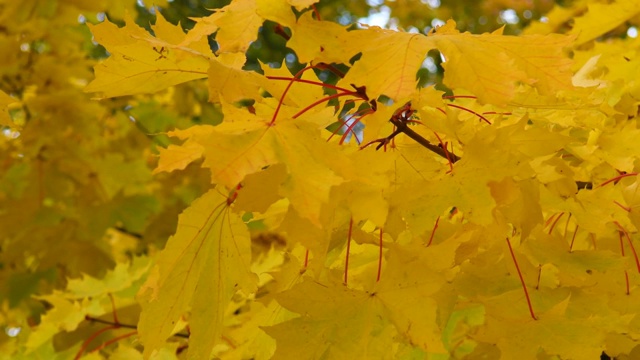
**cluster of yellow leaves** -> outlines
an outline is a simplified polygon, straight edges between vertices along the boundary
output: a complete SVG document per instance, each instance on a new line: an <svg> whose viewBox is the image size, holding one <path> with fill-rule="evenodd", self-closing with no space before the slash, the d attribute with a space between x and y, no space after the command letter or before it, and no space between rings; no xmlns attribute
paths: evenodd
<svg viewBox="0 0 640 360"><path fill-rule="evenodd" d="M606 306L588 317L565 317L583 307L578 299L598 294L585 288L590 272L606 273L619 269L618 280L623 274L622 257L598 252L585 239L593 235L603 242L617 234L616 223L631 232L636 230L610 190L577 190L575 181L603 181L589 170L599 166L605 178L614 176L613 170L633 172L636 151L631 147L635 122L618 123L621 128L601 139L585 138L581 142L581 129L553 111L537 111L534 103L580 101L583 108L592 108L595 102L572 86L572 63L564 52L574 43L571 36L551 35L502 36L501 32L480 35L460 34L452 21L426 36L372 28L350 31L329 22L314 20L308 12L296 19L285 2L267 10L262 2L238 1L198 23L185 39L199 39L215 31L220 47L208 70L212 101L219 101L225 116L220 126L199 126L171 133L185 142L161 152L158 171L174 171L202 157L214 183L238 192L238 211L257 213L270 230L286 237L289 256L301 257L304 247L310 250L309 275L276 286L280 289L266 296L300 317L264 329L276 342L275 357L317 357L348 358L356 354L396 355L408 351L406 346L436 355L460 351L452 335L444 336L442 330L452 326L448 318L467 302L484 305L485 316L465 335L476 342L470 351L481 351L477 344L494 344L506 358L518 351L534 356L538 351L565 356L596 355L604 348L604 334L629 329L631 317L619 317L620 322L601 325L616 311ZM365 86L369 99L385 95L397 104L412 100L418 109L425 128L439 131L446 140L458 144L457 153L463 157L448 174L444 162L435 159L405 138L399 138L387 153L324 142L327 112L320 106L293 117L300 109L321 97L316 88L295 83L296 91L286 94L264 76L242 71L242 53L256 37L256 28L265 20L276 20L293 32L289 45L303 62L347 64L358 53L362 54L336 86ZM193 230L180 230L161 255L163 259L144 287L140 330L146 353L160 348L180 317L189 312L191 328L190 353L210 350L223 331L222 312L231 299L229 275L246 268L246 264L223 268L219 259L206 258L229 250L205 248L233 234L236 242L245 237L240 229L215 232L216 238L208 235L213 224L196 220L198 216L219 218L228 203L223 196L200 213L197 203L182 216ZM444 84L453 89L468 90L478 101L455 102L476 112L498 110L489 103L511 111L510 116L495 117L491 126L479 122L457 110L434 116L425 92L415 90L415 76L427 51L437 48L446 59ZM535 265L546 265L544 282L531 297L538 318L518 332L509 322L527 318L526 303L503 240L510 236L524 244L518 252L525 274L535 280ZM557 250L564 260L550 260L554 247L540 240L562 234L544 223L544 218L562 211L568 213L565 228L573 228L578 242ZM345 264L345 242L352 236L357 243L342 286L336 278ZM557 338L574 335L579 327L583 346L558 345ZM566 279L578 254L568 252L574 249L584 251L589 261L580 261L572 282ZM250 203L256 192L273 192L272 204ZM429 231L444 217L431 248L424 248ZM243 99L257 101L251 112L227 102ZM380 281L374 281L379 249L385 253ZM109 96L126 95L126 89L112 86L102 90ZM370 140L380 136L390 127L378 119L377 133L366 135ZM583 148L596 140L595 156L586 157ZM382 230L390 236L378 245L374 234ZM606 266L598 267L598 255L610 258ZM561 160L563 155L585 159L572 163ZM117 30L128 37L138 38L125 27ZM207 293L212 300L208 307L200 304ZM378 111L388 117L390 113L382 103ZM225 280L217 282L207 278L213 273ZM208 326L201 325L199 315L209 318ZM238 25L237 16L246 19L250 25ZM178 240L185 250L171 249ZM285 165L277 171L265 171L279 164ZM243 286L245 296L254 292ZM146 51L139 49L123 58ZM426 139L434 137L419 129ZM454 209L461 215L446 215ZM278 311L270 306L260 311ZM263 98L263 90L274 98ZM159 79L165 69L157 68ZM311 74L308 81L320 81ZM249 182L249 175L261 180Z"/></svg>
<svg viewBox="0 0 640 360"><path fill-rule="evenodd" d="M96 78L84 90L105 98L156 92L186 81L208 78L209 99L225 115L219 125L195 125L167 133L178 141L161 150L155 174L171 173L196 163L209 171L211 188L180 215L177 230L154 259L135 298L141 309L137 330L146 360L182 343L177 335L189 331L187 358L426 358L597 358L603 350L612 356L640 350L639 284L640 263L634 246L640 226L638 185L640 181L637 64L637 40L616 38L606 42L594 41L640 12L635 2L621 0L611 4L578 2L573 10L587 8L568 35L553 33L569 11L554 9L547 25L535 24L521 36L504 36L501 30L479 35L458 32L453 20L425 35L370 27L350 28L314 18L308 8L314 1L238 0L196 23L188 33L159 15L151 35L128 18L123 28L106 21L90 28L112 56L95 67ZM267 19L288 28L287 44L301 62L316 65L291 85L273 77L294 78L287 69L262 66L261 73L244 70L245 53ZM443 84L450 92L416 88L416 74L430 50L438 50L445 59ZM398 108L409 102L416 113L409 126L415 134L445 150L446 160L403 134L381 141L396 129L388 122ZM361 117L367 146L342 141L329 130L331 125L367 108L370 113ZM345 75L324 90L318 85L329 63L349 67ZM30 342L78 325L45 320ZM218 52L209 49L208 37L214 33ZM48 317L68 305L57 302ZM323 100L339 91L328 107Z"/></svg>
<svg viewBox="0 0 640 360"><path fill-rule="evenodd" d="M92 43L90 30L83 21L95 21L106 11L114 17L136 10L135 0L109 1L60 0L56 1L0 1L0 131L0 292L0 359L37 358L73 358L85 340L101 326L85 321L84 315L111 317L112 304L106 293L112 293L122 321L134 325L140 314L134 296L148 272L148 260L143 267L133 258L157 244L163 244L174 230L178 214L202 191L196 177L188 181L173 176L160 180L152 177L154 158L149 150L156 138L151 138L137 127L163 131L181 122L192 124L178 115L172 105L154 114L143 112L144 106L162 108L162 99L151 97L138 99L135 110L128 112L123 101L97 103L82 89L95 77L91 70L102 51ZM84 288L75 292L73 278L91 276ZM128 331L123 328L97 337L98 342ZM117 272L117 276L108 275L110 270ZM100 345L92 343L88 351Z"/></svg>

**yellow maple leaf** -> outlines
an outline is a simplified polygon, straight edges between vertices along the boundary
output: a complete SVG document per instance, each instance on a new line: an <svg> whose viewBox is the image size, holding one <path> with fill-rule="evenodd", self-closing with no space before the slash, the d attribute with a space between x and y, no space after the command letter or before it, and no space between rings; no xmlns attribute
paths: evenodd
<svg viewBox="0 0 640 360"><path fill-rule="evenodd" d="M431 268L431 256L441 256L433 251L426 258L424 248L401 249L393 245L394 251L380 280L368 291L351 289L335 282L321 283L308 279L276 297L277 301L287 309L300 314L301 316L278 325L265 328L266 332L277 340L275 358L322 358L349 359L358 354L364 357L384 358L392 357L391 348L387 343L394 338L404 338L406 343L433 353L445 353L438 323L438 307L432 296L438 292L445 281L443 277Z"/></svg>
<svg viewBox="0 0 640 360"><path fill-rule="evenodd" d="M557 3L554 6L550 11L546 13L543 19L537 20L532 20L528 26L524 28L522 34L542 34L557 33L573 18L577 15L584 12L584 8L586 7L585 1L572 2L571 7L563 6Z"/></svg>
<svg viewBox="0 0 640 360"><path fill-rule="evenodd" d="M504 219L496 216L498 221L503 220L521 230L522 237L527 238L533 228L537 225L543 223L542 211L539 204L540 198L536 182L524 180L517 182L508 177L498 182L489 182L489 186L493 197L497 204L497 209Z"/></svg>
<svg viewBox="0 0 640 360"><path fill-rule="evenodd" d="M580 45L596 38L604 34L622 24L626 21L636 16L640 11L640 3L635 0L617 0L612 3L605 3L593 2L588 5L588 12L582 16L575 18L575 23L571 33L577 35L576 45Z"/></svg>
<svg viewBox="0 0 640 360"><path fill-rule="evenodd" d="M135 24L134 20L127 16L125 26L120 28L107 20L97 25L89 25L95 39L107 49L111 55L107 60L94 67L96 78L85 88L85 92L100 92L105 97L111 97L155 92L177 84L206 77L209 66L209 60L213 57L206 38L184 45L177 45L186 37L180 26L171 25L158 13L156 25L151 26L158 38L152 36L144 29Z"/></svg>
<svg viewBox="0 0 640 360"><path fill-rule="evenodd" d="M445 282L441 269L436 269L434 265L439 263L439 257L443 256L442 252L425 250L421 245L414 248L409 246L403 247L392 245L385 271L373 290L375 295L385 307L386 313L400 334L407 338L409 343L432 353L446 353L441 337L441 330L438 324L438 306L433 297L441 288ZM444 269L449 268L450 264L446 264Z"/></svg>
<svg viewBox="0 0 640 360"><path fill-rule="evenodd" d="M636 177L636 179L633 183L629 185L624 187L622 194L624 198L626 206L630 209L628 216L637 229L640 229L640 186L639 188L640 181L640 177Z"/></svg>
<svg viewBox="0 0 640 360"><path fill-rule="evenodd" d="M366 91L369 98L376 99L381 95L385 95L395 100L405 98L415 91L417 83L416 74L422 63L428 51L434 48L436 44L424 35L399 32L373 27L369 29L349 32L343 37L344 47L353 43L367 44L363 49L361 59L355 63L341 82L343 86L348 86L353 83L359 86L366 84Z"/></svg>
<svg viewBox="0 0 640 360"><path fill-rule="evenodd" d="M302 316L264 329L270 336L276 339L276 351L272 359L318 359L322 358L344 360L353 359L355 353L362 358L392 358L392 339L397 333L386 318L382 316L383 312L382 304L369 293L351 289L335 283L323 284L310 280L306 280L278 296L277 301L286 308Z"/></svg>
<svg viewBox="0 0 640 360"><path fill-rule="evenodd" d="M204 137L210 134L212 130L211 126L195 126L187 129L171 131L167 133L168 136L177 137L183 140L187 140L181 145L170 145L166 148L159 148L159 161L157 166L152 173L169 172L184 169L187 165L203 156L204 149L197 139Z"/></svg>
<svg viewBox="0 0 640 360"><path fill-rule="evenodd" d="M201 145L193 142L190 142L179 146L171 144L166 148L159 148L159 162L153 173L155 174L161 172L170 172L176 170L181 170L183 169L192 162L202 157L204 149Z"/></svg>
<svg viewBox="0 0 640 360"><path fill-rule="evenodd" d="M570 46L573 41L572 37L555 34L547 35L503 36L500 31L490 34L474 35L458 32L452 20L444 26L439 28L430 36L446 59L444 84L452 88L461 87L473 92L481 102L503 105L514 97L516 83L521 82L530 84L544 94L549 94L556 90L571 88L571 61L563 52L563 48ZM495 66L497 60L501 65Z"/></svg>
<svg viewBox="0 0 640 360"><path fill-rule="evenodd" d="M11 127L15 126L9 114L9 106L13 104L19 102L1 90L0 91L0 126L6 126Z"/></svg>
<svg viewBox="0 0 640 360"><path fill-rule="evenodd" d="M224 105L229 107L226 112L234 115L226 117L223 123L213 128L204 126L190 128L190 136L204 148L204 167L211 169L212 182L234 189L247 175L257 172L270 165L281 163L287 164L287 178L281 188L282 194L287 196L295 208L304 216L319 226L320 208L328 201L330 189L344 180L335 172L347 167L339 155L339 150L313 135L319 133L317 126L299 119L280 119L271 125L271 120L266 120L245 111L233 110L232 105Z"/></svg>
<svg viewBox="0 0 640 360"><path fill-rule="evenodd" d="M621 257L616 253L609 251L578 250L568 251L568 245L566 241L561 241L558 237L547 234L540 227L531 234L535 237L535 241L525 241L520 248L531 260L534 263L545 264L551 264L559 270L555 276L563 286L595 286L598 281L597 274L606 275L612 273L623 272L626 264L625 259Z"/></svg>
<svg viewBox="0 0 640 360"><path fill-rule="evenodd" d="M162 347L166 339L170 336L179 320L188 310L192 311L189 322L191 332L189 350L189 354L209 354L222 333L224 312L232 297L239 290L249 293L256 291L256 276L250 272L251 255L250 240L247 228L237 214L229 211L226 196L221 195L218 190L213 189L198 199L180 215L177 233L169 239L164 250L160 253L151 275L138 294L142 309L138 328L141 340L145 344L144 354L146 359L156 350Z"/></svg>
<svg viewBox="0 0 640 360"><path fill-rule="evenodd" d="M318 0L287 0L288 3L299 11L300 11L320 1Z"/></svg>
<svg viewBox="0 0 640 360"><path fill-rule="evenodd" d="M256 11L257 7L256 0L236 0L207 17L193 19L196 21L195 27L190 31L186 39L190 41L206 38L206 36L211 34L216 33L216 41L219 47L218 53L234 52L245 52L248 48L251 42L257 39L258 31L264 20Z"/></svg>
<svg viewBox="0 0 640 360"><path fill-rule="evenodd" d="M256 100L260 98L260 86L264 81L259 73L243 71L242 68L246 61L246 57L244 53L223 53L217 58L211 60L208 71L209 97L209 101L214 102L221 102L223 98L226 102L236 102L241 100L250 99Z"/></svg>
<svg viewBox="0 0 640 360"><path fill-rule="evenodd" d="M608 233L609 227L616 221L626 229L633 230L634 228L629 219L627 212L614 202L624 203L621 187L606 186L593 189L588 191L584 190L579 191L574 198L570 198L566 200L567 209L573 216L580 228L595 234L603 234Z"/></svg>
<svg viewBox="0 0 640 360"><path fill-rule="evenodd" d="M342 81L343 86L353 83L360 85L366 84L366 92L370 98L376 98L381 94L396 100L409 96L416 89L416 74L429 50L438 48L445 57L445 72L444 83L452 89L463 88L472 92L481 102L504 105L514 97L518 83L527 83L537 88L541 93L550 94L558 90L572 88L571 77L571 61L563 52L564 48L571 45L573 37L555 34L549 35L505 36L499 31L489 34L475 35L457 32L454 21L450 21L427 36L381 29L374 27L363 30L352 31L340 36L343 44L337 48L348 49L348 44L363 43L368 44L362 51L362 57L353 66ZM298 47L291 45L294 50L298 51ZM502 66L494 66L498 61ZM371 78L372 72L378 76ZM324 61L319 55L316 59Z"/></svg>
<svg viewBox="0 0 640 360"><path fill-rule="evenodd" d="M341 39L348 34L346 27L329 21L318 21L313 19L310 13L305 13L293 24L289 25L292 31L292 35L287 44L290 48L294 49L300 62L311 62L315 63L319 62L332 63L348 63L351 58L359 52L346 41Z"/></svg>
<svg viewBox="0 0 640 360"><path fill-rule="evenodd" d="M637 158L637 154L640 154L640 144L637 140L640 136L640 131L634 123L626 124L617 131L607 131L598 136L598 148L594 153L594 155L601 158L610 164L615 168L622 171L633 172L635 168L635 163Z"/></svg>
<svg viewBox="0 0 640 360"><path fill-rule="evenodd" d="M569 293L564 289L560 291L554 292L547 291L543 294L535 294L540 302L551 303L547 310L539 316L538 320L524 320L511 317L504 312L510 313L514 304L523 296L516 291L508 292L487 300L486 324L473 337L487 342L497 344L504 358L535 358L543 348L548 355L560 355L564 358L577 359L598 358L601 354L605 337L608 332L622 329L634 315L622 316L607 306L605 296L576 290ZM589 315L577 320L573 314L587 312Z"/></svg>

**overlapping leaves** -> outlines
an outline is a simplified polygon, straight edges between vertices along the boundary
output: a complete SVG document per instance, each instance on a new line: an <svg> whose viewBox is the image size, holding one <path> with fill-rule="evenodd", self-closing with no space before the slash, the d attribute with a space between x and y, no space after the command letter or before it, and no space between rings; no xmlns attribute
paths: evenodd
<svg viewBox="0 0 640 360"><path fill-rule="evenodd" d="M189 326L189 358L216 356L295 358L409 358L429 356L476 356L594 358L605 348L613 354L630 352L639 337L634 302L614 299L625 294L635 296L640 269L634 245L638 228L636 87L620 85L622 77L612 66L603 72L592 53L577 55L580 77L572 78L575 67L567 52L576 37L559 34L504 36L501 31L478 35L457 32L453 20L425 35L370 27L352 29L295 12L314 2L238 0L198 22L188 34L159 17L151 35L130 21L121 29L107 22L91 28L112 56L96 67L96 79L85 89L109 97L155 92L182 82L208 77L209 101L218 104L225 118L219 126L197 125L168 133L180 141L159 150L157 173L179 171L196 162L210 173L212 188L181 215L177 231L162 250L137 298L142 307L138 328L146 359L165 347L171 335ZM289 48L316 69L299 74L263 67L261 74L244 70L245 53L265 20L280 22ZM573 29L580 45L588 42L631 17L614 12L617 7L634 11L630 3L619 1L610 8L595 4ZM447 97L431 89L416 90L416 74L430 50L439 50L446 61L443 84L454 94ZM396 109L408 103L417 115L402 119L415 137L387 136L400 128ZM363 123L367 146L357 147L355 130L344 125L355 120ZM593 28L585 26L601 6L609 24ZM337 83L320 86L323 71L333 71ZM219 47L215 54L208 48L207 37L214 34ZM251 241L247 227L264 231ZM588 88L609 82L614 89ZM424 141L439 145L440 152L423 145ZM330 63L348 69L343 75Z"/></svg>

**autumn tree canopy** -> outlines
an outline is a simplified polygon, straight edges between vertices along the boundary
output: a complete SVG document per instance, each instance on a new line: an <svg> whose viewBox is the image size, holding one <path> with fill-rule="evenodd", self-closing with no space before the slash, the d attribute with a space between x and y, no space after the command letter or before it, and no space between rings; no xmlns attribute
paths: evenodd
<svg viewBox="0 0 640 360"><path fill-rule="evenodd" d="M0 326L0 359L587 359L640 357L640 263L636 249L640 235L640 41L638 35L640 4L634 0L600 1L413 1L261 0L159 1L0 0Z"/></svg>

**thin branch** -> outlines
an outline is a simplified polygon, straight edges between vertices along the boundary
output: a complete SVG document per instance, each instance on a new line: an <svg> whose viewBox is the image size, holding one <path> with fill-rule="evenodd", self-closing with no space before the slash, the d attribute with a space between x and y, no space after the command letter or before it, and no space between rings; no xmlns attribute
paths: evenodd
<svg viewBox="0 0 640 360"><path fill-rule="evenodd" d="M125 328L138 330L136 325L125 324L119 323L117 324L111 321L95 318L87 315L86 317L85 315L85 320L92 322L97 323L113 326L115 327L113 328ZM184 338L189 338L188 334L181 333L177 333L172 335L172 336Z"/></svg>
<svg viewBox="0 0 640 360"><path fill-rule="evenodd" d="M429 141L414 131L405 123L397 119L392 118L390 121L396 126L397 130L403 133L424 147L442 157L445 159L449 160L454 163L461 159L455 154L449 153L449 159L447 156L447 152L442 148L429 142Z"/></svg>

